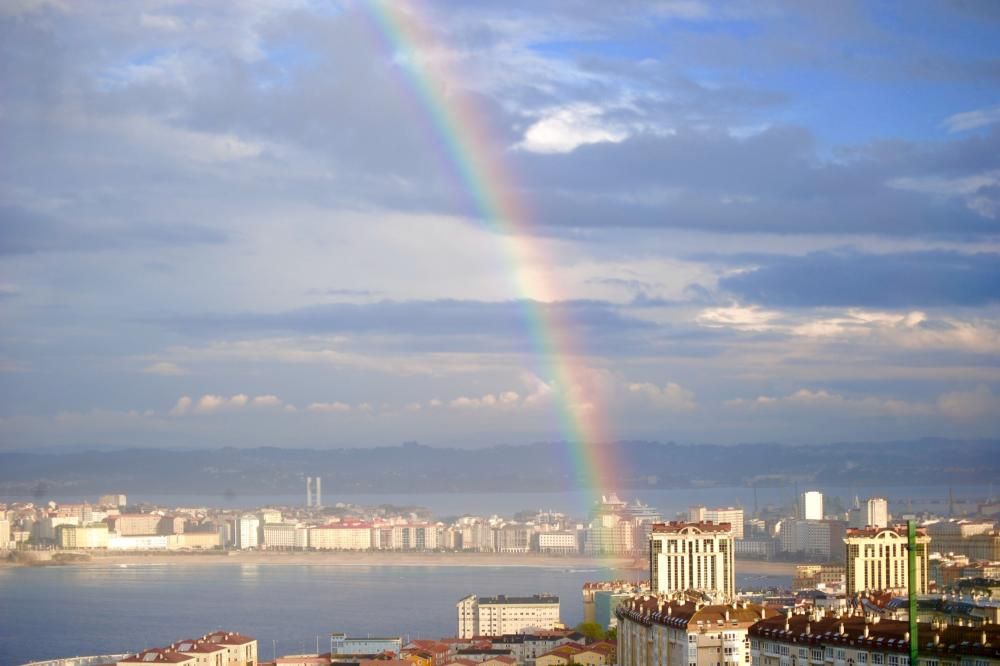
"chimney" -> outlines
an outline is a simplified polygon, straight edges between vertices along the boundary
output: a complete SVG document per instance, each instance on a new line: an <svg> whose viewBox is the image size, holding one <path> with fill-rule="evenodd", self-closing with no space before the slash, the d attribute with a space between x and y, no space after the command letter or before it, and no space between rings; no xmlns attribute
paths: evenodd
<svg viewBox="0 0 1000 666"><path fill-rule="evenodd" d="M840 622L838 628L838 633L841 635L845 634L845 626L843 622Z"/></svg>
<svg viewBox="0 0 1000 666"><path fill-rule="evenodd" d="M987 634L985 630L985 629L981 631L980 642L981 646L986 646L987 642Z"/></svg>
<svg viewBox="0 0 1000 666"><path fill-rule="evenodd" d="M867 622L864 625L863 632L863 636L864 638L868 638L870 634L869 626Z"/></svg>
<svg viewBox="0 0 1000 666"><path fill-rule="evenodd" d="M672 607L671 605L667 605L666 611L668 616L672 616Z"/></svg>
<svg viewBox="0 0 1000 666"><path fill-rule="evenodd" d="M807 622L805 626L805 632L807 635L811 634L811 622L807 621Z"/></svg>
<svg viewBox="0 0 1000 666"><path fill-rule="evenodd" d="M724 615L726 623L727 622L729 622L730 618L730 613L728 608L727 608Z"/></svg>
<svg viewBox="0 0 1000 666"><path fill-rule="evenodd" d="M910 632L908 631L904 633L904 640L905 642L909 642L910 638Z"/></svg>
<svg viewBox="0 0 1000 666"><path fill-rule="evenodd" d="M936 631L933 635L933 643L935 646L939 645L940 641L940 634Z"/></svg>

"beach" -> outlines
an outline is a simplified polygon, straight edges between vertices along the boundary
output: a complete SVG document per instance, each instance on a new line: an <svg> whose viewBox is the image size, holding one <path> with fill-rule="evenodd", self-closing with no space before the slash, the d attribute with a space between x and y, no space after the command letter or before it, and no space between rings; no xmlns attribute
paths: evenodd
<svg viewBox="0 0 1000 666"><path fill-rule="evenodd" d="M558 556L537 554L473 553L454 552L326 551L196 551L174 552L165 551L123 552L93 551L86 554L86 559L62 562L6 562L11 566L71 566L75 567L167 565L177 564L190 565L298 565L359 567L368 566L475 567L538 567L558 569L607 569L639 573L649 569L646 559L616 557ZM794 575L795 563L737 560L737 571L742 574L767 575ZM628 578L641 577L627 574Z"/></svg>

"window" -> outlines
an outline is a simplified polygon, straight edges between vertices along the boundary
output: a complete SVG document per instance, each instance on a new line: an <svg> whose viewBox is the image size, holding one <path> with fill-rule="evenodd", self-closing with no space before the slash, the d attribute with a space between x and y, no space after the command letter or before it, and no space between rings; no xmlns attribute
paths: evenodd
<svg viewBox="0 0 1000 666"><path fill-rule="evenodd" d="M873 653L871 656L871 663L875 666L882 666L884 663L884 655L877 653Z"/></svg>
<svg viewBox="0 0 1000 666"><path fill-rule="evenodd" d="M868 654L865 652L857 652L857 662L860 664L866 664L868 660Z"/></svg>

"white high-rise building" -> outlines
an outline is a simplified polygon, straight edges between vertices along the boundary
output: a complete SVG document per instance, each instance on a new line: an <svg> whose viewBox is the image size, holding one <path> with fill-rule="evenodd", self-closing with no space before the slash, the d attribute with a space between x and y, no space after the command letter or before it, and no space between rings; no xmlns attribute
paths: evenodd
<svg viewBox="0 0 1000 666"><path fill-rule="evenodd" d="M734 553L733 537L730 524L670 522L654 525L650 537L650 562L651 590L655 593L665 594L682 593L689 590L703 592L722 600L731 598L735 594Z"/></svg>
<svg viewBox="0 0 1000 666"><path fill-rule="evenodd" d="M259 532L260 522L258 518L250 513L242 516L236 521L235 530L235 547L239 549L244 549L257 548L259 545Z"/></svg>
<svg viewBox="0 0 1000 666"><path fill-rule="evenodd" d="M868 499L865 506L867 522L865 526L871 527L882 528L888 527L889 519L888 503L885 498L877 497L873 497Z"/></svg>
<svg viewBox="0 0 1000 666"><path fill-rule="evenodd" d="M884 528L888 526L889 522L888 502L884 498L878 497L871 497L863 504L855 498L855 505L849 512L849 519L850 527L858 529L863 529L869 527Z"/></svg>
<svg viewBox="0 0 1000 666"><path fill-rule="evenodd" d="M694 506L689 508L688 517L689 522L711 522L719 524L724 523L730 524L732 533L735 539L744 539L744 510L738 507L712 508L708 508L704 506Z"/></svg>
<svg viewBox="0 0 1000 666"><path fill-rule="evenodd" d="M799 505L800 518L807 520L821 520L824 518L823 495L820 491L808 491L801 494Z"/></svg>

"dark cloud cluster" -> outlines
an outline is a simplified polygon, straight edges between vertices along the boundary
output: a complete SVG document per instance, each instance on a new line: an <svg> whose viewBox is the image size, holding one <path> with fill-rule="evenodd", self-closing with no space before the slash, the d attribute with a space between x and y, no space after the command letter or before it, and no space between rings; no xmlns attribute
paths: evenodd
<svg viewBox="0 0 1000 666"><path fill-rule="evenodd" d="M719 286L744 301L774 307L862 307L885 308L979 306L994 304L1000 301L1000 255L993 253L968 254L948 251L931 251L884 254L871 254L853 251L811 253L806 255L762 258L755 268L723 278Z"/></svg>

